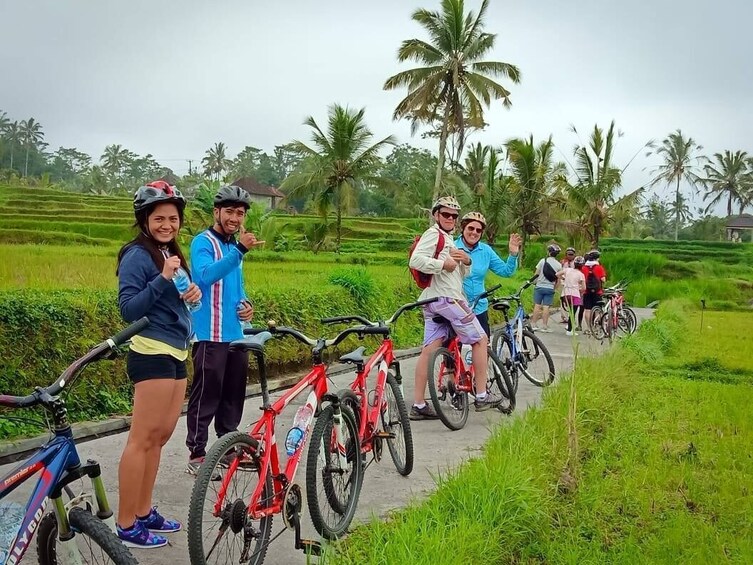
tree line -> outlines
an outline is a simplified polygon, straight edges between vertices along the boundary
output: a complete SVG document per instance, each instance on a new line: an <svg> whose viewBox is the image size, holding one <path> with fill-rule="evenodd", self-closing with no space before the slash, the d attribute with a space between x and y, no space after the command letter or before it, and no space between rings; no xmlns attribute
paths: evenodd
<svg viewBox="0 0 753 565"><path fill-rule="evenodd" d="M719 237L722 221L709 222L708 213L723 205L728 215L745 212L753 203L753 157L741 150L726 150L705 157L702 146L678 129L657 144L650 141L639 149L661 160L643 186L623 188L623 173L630 163L616 163L615 146L621 134L614 122L605 127L594 125L583 142L574 128L578 141L569 159L556 159L553 139L513 138L497 146L467 143L470 134L487 126L483 112L494 103L512 107L511 88L522 80L521 70L511 63L486 60L498 37L484 29L489 0L483 0L478 12L466 11L463 0L441 0L439 11L418 9L411 15L426 37L403 40L396 55L399 62L411 61L419 65L386 78L384 89L408 89L395 109L393 119L409 121L414 132L439 140L437 154L405 144L398 145L392 136L376 141L366 123L365 110L333 104L322 127L310 116L304 123L310 127L311 142L293 141L275 147L272 155L248 145L232 158L224 142L213 143L197 166L180 178L150 155L140 156L118 144L108 145L95 164L92 157L72 147L48 152L42 127L34 118L16 121L0 110L0 174L4 177L39 178L71 189L104 192L131 191L140 184L157 177L170 177L183 188L197 186L209 179L228 181L247 175L264 184L280 187L287 195L288 206L319 213L325 220L334 213L338 244L343 213L391 216L425 215L439 193L454 193L466 208L481 210L488 219L487 238L493 242L498 234L514 228L526 237L543 233L567 233L571 240L596 245L605 233L623 237ZM689 190L702 194L705 207L692 211L689 206ZM650 187L667 187L668 198L646 195Z"/></svg>

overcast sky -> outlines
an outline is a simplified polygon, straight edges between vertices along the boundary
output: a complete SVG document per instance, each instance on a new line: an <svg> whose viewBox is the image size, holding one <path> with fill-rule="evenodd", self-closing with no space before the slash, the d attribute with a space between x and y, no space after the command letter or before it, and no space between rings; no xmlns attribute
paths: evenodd
<svg viewBox="0 0 753 565"><path fill-rule="evenodd" d="M193 1L0 0L0 108L16 120L33 117L42 123L49 147L77 147L97 159L107 144L118 143L140 154L151 153L163 164L182 174L215 142L224 141L232 157L247 144L271 152L275 146L296 139L309 140L309 130L301 124L308 114L324 123L328 104L336 102L366 109L367 123L379 138L394 133L399 140L436 150L436 141L410 137L408 125L391 121L393 109L406 91L382 91L385 78L411 65L398 65L395 55L402 39L425 36L409 16L416 7L439 9L439 0L357 0ZM624 135L616 145L620 165L640 153L625 174L625 191L645 184L657 159L645 158L640 148L650 139L660 140L677 127L703 145L706 152L743 149L753 153L752 2L743 0L635 0L631 2L607 0L517 2L491 0L485 30L499 35L491 59L517 64L523 73L521 85L511 85L513 108L507 111L497 104L485 115L489 127L469 140L500 145L509 138L533 134L538 141L550 135L568 160L578 139L568 128L575 124L584 142L595 122L606 128L613 118ZM478 10L481 1L466 0L466 9Z"/></svg>

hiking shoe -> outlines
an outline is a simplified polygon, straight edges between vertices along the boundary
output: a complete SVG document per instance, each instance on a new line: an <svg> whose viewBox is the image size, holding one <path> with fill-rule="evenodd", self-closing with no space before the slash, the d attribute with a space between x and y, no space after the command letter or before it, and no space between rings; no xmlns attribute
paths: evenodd
<svg viewBox="0 0 753 565"><path fill-rule="evenodd" d="M418 420L437 419L438 417L432 407L427 403L423 408L419 408L414 405L411 408L409 415L409 420Z"/></svg>
<svg viewBox="0 0 753 565"><path fill-rule="evenodd" d="M577 332L571 331L566 331L566 335L569 336L578 336L579 334Z"/></svg>
<svg viewBox="0 0 753 565"><path fill-rule="evenodd" d="M167 546L168 540L163 536L151 533L140 520L136 520L133 526L127 529L123 529L118 524L116 527L116 532L123 545L130 548L138 548L149 549Z"/></svg>
<svg viewBox="0 0 753 565"><path fill-rule="evenodd" d="M202 456L197 458L189 459L185 472L190 475L196 477L202 464L204 463L205 457ZM222 478L221 474L215 470L211 478L212 481L220 481Z"/></svg>
<svg viewBox="0 0 753 565"><path fill-rule="evenodd" d="M484 398L480 400L478 398L474 401L475 411L479 412L488 410L489 409L497 407L503 400L501 396L492 392L488 392Z"/></svg>
<svg viewBox="0 0 753 565"><path fill-rule="evenodd" d="M157 507L155 505L150 511L148 517L144 519L138 518L137 521L142 523L150 532L167 533L177 532L181 530L182 526L180 522L175 520L169 520L165 518L157 511Z"/></svg>
<svg viewBox="0 0 753 565"><path fill-rule="evenodd" d="M539 329L536 331L540 331L542 333L552 333L552 329L551 329L548 327L543 327Z"/></svg>

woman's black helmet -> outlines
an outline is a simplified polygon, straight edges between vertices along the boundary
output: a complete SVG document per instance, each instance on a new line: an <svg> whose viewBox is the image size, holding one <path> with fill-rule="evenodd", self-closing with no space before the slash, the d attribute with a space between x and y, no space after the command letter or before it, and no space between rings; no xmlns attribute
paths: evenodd
<svg viewBox="0 0 753 565"><path fill-rule="evenodd" d="M171 203L175 204L182 216L186 204L186 200L179 190L165 181L159 181L155 181L139 188L134 195L133 205L134 211L137 215L142 212L150 210L154 205L165 203Z"/></svg>
<svg viewBox="0 0 753 565"><path fill-rule="evenodd" d="M220 188L214 198L214 208L243 205L247 211L250 207L251 201L249 194L243 189L234 185L225 185Z"/></svg>

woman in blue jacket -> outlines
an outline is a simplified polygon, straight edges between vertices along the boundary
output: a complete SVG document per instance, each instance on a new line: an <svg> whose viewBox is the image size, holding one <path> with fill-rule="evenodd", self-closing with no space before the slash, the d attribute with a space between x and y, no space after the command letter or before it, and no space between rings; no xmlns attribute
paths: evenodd
<svg viewBox="0 0 753 565"><path fill-rule="evenodd" d="M468 299L469 304L473 304L477 297L485 291L484 283L487 273L491 271L501 277L510 277L515 273L517 266L517 259L522 241L521 237L515 232L510 235L508 246L510 255L504 262L490 245L480 241L481 237L486 226L486 219L480 212L468 212L461 220L461 234L456 241L456 246L460 249L466 251L471 258L471 272L464 280L464 292ZM474 312L486 333L490 336L490 328L488 320L488 301L485 297L475 305Z"/></svg>
<svg viewBox="0 0 753 565"><path fill-rule="evenodd" d="M139 235L119 251L117 273L119 280L118 302L122 316L129 323L148 315L150 322L148 327L132 339L126 361L128 378L134 383L134 402L131 426L119 466L119 498L117 534L127 547L154 548L168 545L163 534L181 530L181 522L165 519L152 505L152 493L160 461L162 449L174 431L186 393L186 361L192 330L191 317L186 305L200 301L201 290L193 283L180 295L172 279L180 267L188 273L188 266L176 240L183 221L185 200L178 190L163 181L157 181L137 189L133 204Z"/></svg>

